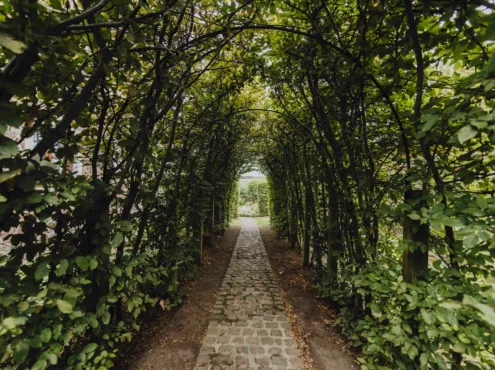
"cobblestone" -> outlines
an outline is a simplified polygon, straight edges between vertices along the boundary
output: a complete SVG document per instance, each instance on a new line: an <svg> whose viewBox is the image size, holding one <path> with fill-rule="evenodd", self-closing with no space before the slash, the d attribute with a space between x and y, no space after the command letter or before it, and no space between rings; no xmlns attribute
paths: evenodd
<svg viewBox="0 0 495 370"><path fill-rule="evenodd" d="M255 369L282 369L299 370L303 368L303 363L287 317L279 293L276 280L271 267L255 221L249 218L242 218L242 228L232 258L211 316L209 326L194 370Z"/></svg>

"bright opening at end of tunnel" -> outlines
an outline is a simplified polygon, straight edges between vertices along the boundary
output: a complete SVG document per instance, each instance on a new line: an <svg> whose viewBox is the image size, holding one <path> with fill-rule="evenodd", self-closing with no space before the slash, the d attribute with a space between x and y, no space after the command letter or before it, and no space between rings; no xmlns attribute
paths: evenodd
<svg viewBox="0 0 495 370"><path fill-rule="evenodd" d="M238 215L245 217L265 217L269 216L269 208L268 183L265 175L257 169L254 169L250 171L242 174L238 182Z"/></svg>

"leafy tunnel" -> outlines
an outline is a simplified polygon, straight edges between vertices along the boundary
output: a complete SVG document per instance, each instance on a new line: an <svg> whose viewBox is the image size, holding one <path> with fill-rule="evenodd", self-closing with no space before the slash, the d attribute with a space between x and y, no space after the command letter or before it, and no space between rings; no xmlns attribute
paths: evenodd
<svg viewBox="0 0 495 370"><path fill-rule="evenodd" d="M303 263L314 270L314 281L320 296L340 309L339 327L353 345L360 347L362 368L486 369L495 367L494 195L495 19L492 0L421 1L275 0L102 0L94 3L89 0L0 1L0 130L0 216L3 256L0 262L0 365L6 369L110 369L120 344L139 330L139 314L160 302L172 306L180 301L177 283L194 275L196 265L201 263L203 246L212 248L214 235L222 232L237 215L238 181L242 173L256 167L267 175L271 226L303 255Z"/></svg>

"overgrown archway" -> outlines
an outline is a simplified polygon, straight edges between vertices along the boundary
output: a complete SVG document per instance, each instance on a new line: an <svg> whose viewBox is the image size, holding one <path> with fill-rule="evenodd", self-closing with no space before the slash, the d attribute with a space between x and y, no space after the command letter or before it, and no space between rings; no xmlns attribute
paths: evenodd
<svg viewBox="0 0 495 370"><path fill-rule="evenodd" d="M1 122L0 220L7 253L0 265L2 367L9 368L110 368L118 343L131 338L141 312L161 301L171 305L178 301L177 281L193 275L203 245L212 246L214 234L222 231L236 214L239 176L254 162L267 175L271 223L294 247L301 247L305 265L313 267L321 295L342 305L341 327L363 350L363 367L436 368L489 368L495 363L493 348L494 177L493 68L494 6L491 1L315 1L144 1L122 0L46 2L15 0L0 4Z"/></svg>

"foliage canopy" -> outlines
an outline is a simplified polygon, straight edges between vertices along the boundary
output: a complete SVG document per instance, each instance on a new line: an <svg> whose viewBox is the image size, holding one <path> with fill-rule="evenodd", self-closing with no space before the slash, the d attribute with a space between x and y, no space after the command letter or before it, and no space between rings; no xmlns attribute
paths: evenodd
<svg viewBox="0 0 495 370"><path fill-rule="evenodd" d="M494 198L495 17L493 1L333 0L236 1L197 0L87 0L51 1L12 0L0 3L0 222L4 238L13 249L0 260L0 365L7 369L104 369L112 367L120 343L132 339L141 312L159 303L164 309L181 302L176 281L192 275L201 255L201 239L211 246L213 234L224 227L236 211L238 177L255 162L267 173L272 225L289 238L291 247L301 246L305 263L316 266L315 280L321 295L341 304L340 326L353 344L362 346L362 368L485 369L495 367Z"/></svg>

